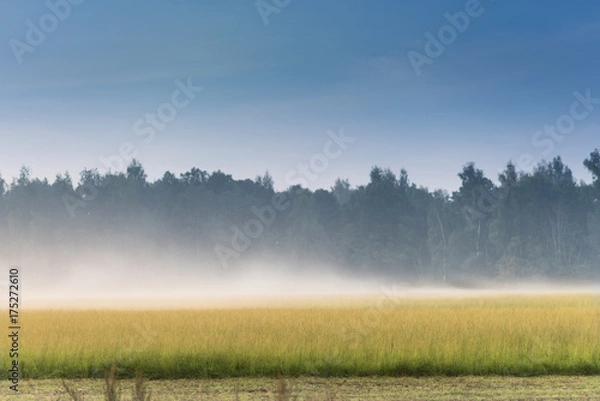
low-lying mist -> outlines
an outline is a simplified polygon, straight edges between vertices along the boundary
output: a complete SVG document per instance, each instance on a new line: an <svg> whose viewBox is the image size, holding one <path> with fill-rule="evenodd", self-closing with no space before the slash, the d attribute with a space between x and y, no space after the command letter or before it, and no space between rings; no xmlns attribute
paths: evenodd
<svg viewBox="0 0 600 401"><path fill-rule="evenodd" d="M139 307L155 308L178 307L241 307L256 306L277 307L283 305L282 301L293 299L333 300L342 298L379 296L391 298L416 297L473 297L515 294L519 295L574 293L598 293L600 285L587 283L559 283L541 279L514 280L503 282L484 280L455 283L442 283L424 280L410 282L374 274L351 275L343 267L324 264L296 264L270 260L241 263L230 269L226 269L215 263L176 262L134 263L120 261L113 255L107 256L99 253L88 259L57 268L54 272L42 263L21 265L21 290L23 305L35 308Z"/></svg>

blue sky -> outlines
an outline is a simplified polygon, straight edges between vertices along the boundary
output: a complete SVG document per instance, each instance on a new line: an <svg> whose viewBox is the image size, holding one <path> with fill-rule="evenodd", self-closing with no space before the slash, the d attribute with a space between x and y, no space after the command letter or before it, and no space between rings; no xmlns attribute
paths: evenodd
<svg viewBox="0 0 600 401"><path fill-rule="evenodd" d="M590 180L581 162L595 148L600 147L600 104L595 104L580 118L559 137L535 132L569 114L577 92L600 98L600 51L600 3L586 0L572 4L556 1L481 0L466 29L447 39L443 54L430 58L417 75L407 55L410 50L426 56L426 31L439 41L439 29L450 23L444 15L464 12L477 1L307 0L263 0L276 10L263 20L254 0L153 0L77 1L66 11L65 0L33 1L7 0L0 17L0 174L7 180L16 175L21 165L29 166L35 176L48 176L68 170L75 178L83 167L105 169L101 158L116 156L124 144L135 151L152 180L168 170L178 174L195 167L210 171L221 169L238 178L252 178L268 169L280 189L288 186L300 163L308 164L324 151L331 130L356 139L324 168L311 175L310 188L329 187L337 177L348 178L353 185L365 184L373 164L398 170L406 168L412 181L428 187L455 190L459 185L457 174L466 162L474 161L492 180L510 159L523 169L560 153L579 179ZM204 88L148 141L136 134L134 124L170 101L177 88L176 80ZM61 16L39 44L29 45L28 30L53 22L50 4L60 4Z"/></svg>

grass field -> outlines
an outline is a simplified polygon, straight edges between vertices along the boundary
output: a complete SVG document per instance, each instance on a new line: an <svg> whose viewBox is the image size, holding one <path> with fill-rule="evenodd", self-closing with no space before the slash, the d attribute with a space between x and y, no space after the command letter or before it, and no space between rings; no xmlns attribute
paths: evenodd
<svg viewBox="0 0 600 401"><path fill-rule="evenodd" d="M25 310L21 318L21 350L22 378L101 378L112 364L116 362L121 378L133 377L138 370L151 379L171 379L298 376L328 377L384 376L547 375L600 375L600 311L597 295L546 295L542 296L521 296L419 299L405 298L364 298L325 305L283 304L279 307L149 310ZM8 352L1 352L2 369L8 369ZM10 348L6 336L4 348Z"/></svg>
<svg viewBox="0 0 600 401"><path fill-rule="evenodd" d="M287 379L283 387L278 379L260 378L182 380L152 381L148 383L152 401L231 400L241 401L248 400L376 400L389 401L393 400L430 401L438 400L487 401L529 400L546 401L600 400L600 377L595 376L581 377L564 377L548 376L527 378L501 377L468 377L446 378L435 377L419 378L303 378ZM25 381L18 397L12 396L4 388L0 388L0 401L19 399L23 401L46 401L69 400L59 382L55 380L33 380ZM69 381L70 386L80 392L86 401L105 401L103 389L103 380L88 380ZM132 400L134 383L130 380L119 383L124 401Z"/></svg>

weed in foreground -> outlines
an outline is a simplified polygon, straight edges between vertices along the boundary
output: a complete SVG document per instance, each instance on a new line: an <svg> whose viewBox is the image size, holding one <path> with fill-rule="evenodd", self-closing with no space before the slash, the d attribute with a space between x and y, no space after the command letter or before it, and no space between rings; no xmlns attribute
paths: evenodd
<svg viewBox="0 0 600 401"><path fill-rule="evenodd" d="M105 376L105 382L104 395L105 401L121 401L121 392L117 375L117 368L115 364L113 364ZM151 392L141 373L138 372L135 380L132 397L132 401L151 401ZM84 401L84 397L82 393L68 384L63 380L60 381L63 389L72 401Z"/></svg>
<svg viewBox="0 0 600 401"><path fill-rule="evenodd" d="M82 393L80 391L76 390L68 385L64 380L61 380L61 384L64 390L71 399L71 400L76 401L84 401L84 397Z"/></svg>

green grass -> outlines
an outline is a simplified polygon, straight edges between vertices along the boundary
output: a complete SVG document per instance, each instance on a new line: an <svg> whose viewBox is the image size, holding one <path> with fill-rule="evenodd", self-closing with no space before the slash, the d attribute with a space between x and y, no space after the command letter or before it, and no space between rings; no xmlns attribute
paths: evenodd
<svg viewBox="0 0 600 401"><path fill-rule="evenodd" d="M116 362L120 377L131 378L139 371L151 379L171 379L300 376L329 377L386 376L457 376L480 375L529 376L540 375L600 375L600 311L596 296L526 296L453 299L407 299L385 300L366 299L349 303L349 307L298 307L196 310L113 311L68 310L56 311L26 311L22 318L22 375L26 378L101 378L112 364ZM1 368L8 369L8 353L1 353Z"/></svg>

